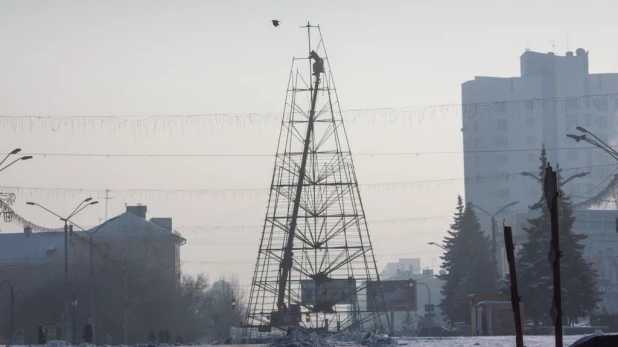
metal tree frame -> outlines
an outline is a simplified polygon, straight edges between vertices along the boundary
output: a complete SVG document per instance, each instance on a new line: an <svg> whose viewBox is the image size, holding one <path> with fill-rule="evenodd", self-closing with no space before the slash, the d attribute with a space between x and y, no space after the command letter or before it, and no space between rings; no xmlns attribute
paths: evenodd
<svg viewBox="0 0 618 347"><path fill-rule="evenodd" d="M290 74L267 211L252 282L244 333L245 337L253 337L291 326L298 326L325 331L358 330L374 330L387 331L390 319L384 310L382 289L369 291L374 295L367 295L367 286L380 281L348 141L331 71L319 26L307 25L309 45L309 56L294 59ZM317 45L312 46L311 35L317 31Z"/></svg>

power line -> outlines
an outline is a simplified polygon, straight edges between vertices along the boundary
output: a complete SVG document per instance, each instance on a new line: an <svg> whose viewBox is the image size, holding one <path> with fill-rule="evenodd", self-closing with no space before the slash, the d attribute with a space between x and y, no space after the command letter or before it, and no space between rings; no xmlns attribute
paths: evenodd
<svg viewBox="0 0 618 347"><path fill-rule="evenodd" d="M270 154L232 153L227 154L223 153L197 154L177 153L173 154L153 153L55 153L33 152L31 153L24 153L24 155L50 157L90 157L113 158L119 157L142 158L242 158L263 157L272 158L276 155ZM384 156L409 156L432 155L467 154L499 153L518 152L540 152L543 148L514 148L510 149L473 150L465 151L436 151L414 152L377 152L353 153L353 157L361 156L365 157ZM569 150L584 150L598 148L593 146L577 146L575 147L545 148L546 151ZM610 147L618 150L618 146ZM5 155L10 153L0 153L0 155Z"/></svg>

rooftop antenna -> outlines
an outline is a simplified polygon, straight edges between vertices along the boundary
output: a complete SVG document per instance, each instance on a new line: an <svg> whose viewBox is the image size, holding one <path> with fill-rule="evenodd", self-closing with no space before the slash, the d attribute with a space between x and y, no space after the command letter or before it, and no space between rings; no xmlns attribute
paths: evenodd
<svg viewBox="0 0 618 347"><path fill-rule="evenodd" d="M568 29L566 32L566 41L567 51L570 51L569 33Z"/></svg>
<svg viewBox="0 0 618 347"><path fill-rule="evenodd" d="M526 42L526 46L525 51L530 51L530 47L528 39Z"/></svg>
<svg viewBox="0 0 618 347"><path fill-rule="evenodd" d="M110 199L114 199L114 197L110 197L109 194L109 189L106 189L105 192L105 196L102 198L105 199L105 220L109 219L108 218L108 202Z"/></svg>
<svg viewBox="0 0 618 347"><path fill-rule="evenodd" d="M555 40L553 39L550 40L552 44L552 51L550 52L555 53L555 46L556 48L555 44Z"/></svg>

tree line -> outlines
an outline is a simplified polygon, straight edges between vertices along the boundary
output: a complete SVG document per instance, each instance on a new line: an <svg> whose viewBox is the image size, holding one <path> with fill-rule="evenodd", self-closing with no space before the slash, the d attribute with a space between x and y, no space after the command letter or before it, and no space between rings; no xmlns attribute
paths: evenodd
<svg viewBox="0 0 618 347"><path fill-rule="evenodd" d="M165 275L162 270L154 269L144 261L133 261L128 264L109 261L96 264L94 277L90 273L88 264L72 264L69 286L64 285L63 263L46 264L34 269L30 274L35 280L36 284L25 300L17 300L15 306L15 327L24 329L27 344L38 340L38 327L45 322L59 323L64 312L64 300L75 301L76 340L80 343L84 326L92 315L92 287L94 287L95 333L96 343L101 343L109 333L115 345L123 343L123 329L125 308L127 312L128 343L148 342L150 331L169 330L174 337L181 335L185 343L204 342L227 339L231 326L237 326L244 316L245 301L236 276L224 276L212 284L205 275L192 276L184 275L177 279ZM6 337L10 336L8 309L2 318L5 323L2 329ZM68 322L73 322L73 308L71 304ZM129 272L126 277L127 299L125 303L125 271ZM65 339L71 341L72 335Z"/></svg>
<svg viewBox="0 0 618 347"><path fill-rule="evenodd" d="M442 268L447 273L437 276L445 281L441 291L443 298L439 305L447 321L452 325L461 322L471 324L470 308L467 297L472 294L510 294L510 283L508 274L503 278L499 278L497 269L493 261L490 238L483 232L472 202L465 203L459 195L452 223L442 244L445 249ZM552 325L548 310L551 306L553 286L552 279L552 271L548 258L548 253L551 235L550 215L543 193L543 185L539 183L539 200L528 209L537 217L527 219L527 226L522 228L525 235L525 241L517 247L516 261L519 290L523 303L525 318L535 325ZM580 318L589 316L600 301L600 294L597 288L597 274L591 263L583 257L585 235L573 232L574 217L571 198L562 193L559 199L559 217L560 245L563 256L561 263L564 322L569 325L575 323ZM543 177L547 163L546 150L542 149L540 158L539 177ZM562 171L558 169L558 186L563 183ZM498 234L503 235L500 229Z"/></svg>

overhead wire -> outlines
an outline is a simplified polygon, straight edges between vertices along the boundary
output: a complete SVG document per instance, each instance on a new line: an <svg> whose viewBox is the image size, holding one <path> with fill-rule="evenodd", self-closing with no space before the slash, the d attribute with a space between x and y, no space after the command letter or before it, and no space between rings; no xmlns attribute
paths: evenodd
<svg viewBox="0 0 618 347"><path fill-rule="evenodd" d="M128 157L133 158L246 158L259 157L272 158L276 156L272 154L238 153L139 153L63 153L29 152L22 154L31 156L54 157L91 157L114 158ZM371 157L394 156L409 156L432 155L467 154L499 153L520 152L540 152L543 148L510 148L508 149L471 150L463 151L426 151L386 152L372 152L352 153L353 156ZM547 151L568 150L584 150L597 148L593 146L576 146L574 147L544 148ZM0 152L0 156L9 154L8 152L4 153ZM618 151L618 146L612 147Z"/></svg>
<svg viewBox="0 0 618 347"><path fill-rule="evenodd" d="M95 194L99 195L112 193L118 196L147 196L151 198L159 196L171 197L178 196L197 198L206 195L216 196L231 195L235 197L260 196L268 192L272 188L204 188L190 189L184 188L152 189L142 188L120 189L98 188L71 188L49 187L7 186L0 186L0 191L18 194L28 193L38 196L76 196L84 194ZM522 176L520 172L481 176L467 176L456 178L410 181L369 183L357 185L370 192L386 190L390 187L396 187L398 191L413 188L441 187L445 183L453 183L462 181L468 184L472 183L485 184L507 180L517 177L524 179L530 179ZM561 168L565 173L582 171L588 169L617 167L618 163Z"/></svg>

